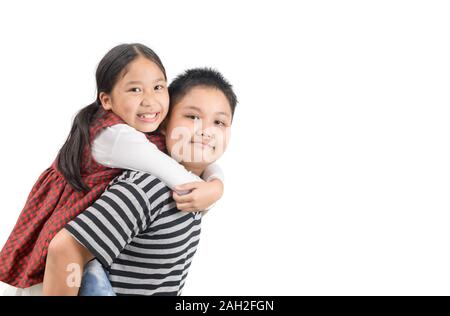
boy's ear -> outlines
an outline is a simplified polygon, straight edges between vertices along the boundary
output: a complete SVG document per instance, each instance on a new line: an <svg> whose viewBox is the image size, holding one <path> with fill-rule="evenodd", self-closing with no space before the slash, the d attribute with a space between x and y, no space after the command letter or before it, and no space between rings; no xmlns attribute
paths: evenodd
<svg viewBox="0 0 450 316"><path fill-rule="evenodd" d="M166 117L160 125L159 130L162 135L167 136L166 134L167 132L167 121L168 121Z"/></svg>
<svg viewBox="0 0 450 316"><path fill-rule="evenodd" d="M101 102L103 109L107 111L112 109L112 105L111 98L108 93L102 92L99 94L99 98Z"/></svg>

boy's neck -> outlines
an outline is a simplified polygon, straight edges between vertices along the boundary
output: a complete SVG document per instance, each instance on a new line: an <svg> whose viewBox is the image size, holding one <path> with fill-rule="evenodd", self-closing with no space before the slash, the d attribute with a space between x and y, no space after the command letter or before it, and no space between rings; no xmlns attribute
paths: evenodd
<svg viewBox="0 0 450 316"><path fill-rule="evenodd" d="M187 170L195 174L200 177L202 173L203 173L207 166L208 165L191 165L188 163L181 163Z"/></svg>

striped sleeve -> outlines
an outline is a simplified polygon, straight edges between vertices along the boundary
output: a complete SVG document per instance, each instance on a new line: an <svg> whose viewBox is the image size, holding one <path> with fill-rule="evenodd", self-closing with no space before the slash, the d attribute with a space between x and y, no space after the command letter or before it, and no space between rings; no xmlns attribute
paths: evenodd
<svg viewBox="0 0 450 316"><path fill-rule="evenodd" d="M105 267L109 267L122 251L131 241L136 235L145 230L150 223L147 222L153 217L148 216L151 210L149 200L145 193L140 187L133 183L127 182L118 182L110 187L103 193L99 199L86 210L65 226L71 235L75 238L95 256Z"/></svg>

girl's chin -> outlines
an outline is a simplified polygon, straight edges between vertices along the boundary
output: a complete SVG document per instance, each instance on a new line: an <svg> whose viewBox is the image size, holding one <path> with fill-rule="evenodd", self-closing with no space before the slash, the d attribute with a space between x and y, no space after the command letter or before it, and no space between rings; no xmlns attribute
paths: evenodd
<svg viewBox="0 0 450 316"><path fill-rule="evenodd" d="M158 129L159 125L159 123L154 123L150 124L148 123L144 124L141 122L137 123L139 124L135 124L132 127L139 131L144 133L148 133L153 132Z"/></svg>

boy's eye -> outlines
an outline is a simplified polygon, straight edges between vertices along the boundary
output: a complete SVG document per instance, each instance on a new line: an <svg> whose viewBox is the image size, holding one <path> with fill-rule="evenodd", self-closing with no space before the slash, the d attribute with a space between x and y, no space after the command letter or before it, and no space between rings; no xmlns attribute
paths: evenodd
<svg viewBox="0 0 450 316"><path fill-rule="evenodd" d="M221 121L217 120L216 119L215 124L221 126L225 126L225 123Z"/></svg>
<svg viewBox="0 0 450 316"><path fill-rule="evenodd" d="M142 92L142 89L138 87L134 87L132 88L128 91L137 92Z"/></svg>
<svg viewBox="0 0 450 316"><path fill-rule="evenodd" d="M193 115L186 115L186 117L192 119L192 120L196 120L200 119L199 116Z"/></svg>
<svg viewBox="0 0 450 316"><path fill-rule="evenodd" d="M162 85L157 85L157 87L156 85L154 89L157 90L163 90L165 87Z"/></svg>

